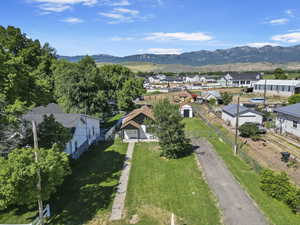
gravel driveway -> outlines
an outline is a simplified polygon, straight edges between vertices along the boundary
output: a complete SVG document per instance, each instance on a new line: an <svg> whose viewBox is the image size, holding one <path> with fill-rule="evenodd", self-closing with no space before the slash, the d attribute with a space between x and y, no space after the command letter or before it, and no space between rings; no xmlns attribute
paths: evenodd
<svg viewBox="0 0 300 225"><path fill-rule="evenodd" d="M254 202L246 193L242 188L238 182L234 179L231 173L227 168L223 161L219 157L215 151L213 146L205 139L193 139L192 142L194 146L198 146L195 152L202 168L206 179L210 187L215 194L218 200L223 216L223 221L225 225L267 225L268 223L263 215L257 207Z"/></svg>

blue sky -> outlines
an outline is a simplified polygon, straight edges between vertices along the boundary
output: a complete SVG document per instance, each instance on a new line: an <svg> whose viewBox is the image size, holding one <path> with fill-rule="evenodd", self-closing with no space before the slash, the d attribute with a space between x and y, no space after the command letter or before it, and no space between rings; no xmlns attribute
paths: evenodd
<svg viewBox="0 0 300 225"><path fill-rule="evenodd" d="M33 39L39 39L43 42L49 42L52 47L56 48L57 52L62 55L95 54L108 54L120 56L145 53L153 53L157 54L168 53L178 54L183 52L221 49L245 45L260 47L267 44L286 46L300 44L300 0L254 0L250 1L232 0L111 0L10 0L1 2L0 25L4 26L11 25L21 28L23 32Z"/></svg>

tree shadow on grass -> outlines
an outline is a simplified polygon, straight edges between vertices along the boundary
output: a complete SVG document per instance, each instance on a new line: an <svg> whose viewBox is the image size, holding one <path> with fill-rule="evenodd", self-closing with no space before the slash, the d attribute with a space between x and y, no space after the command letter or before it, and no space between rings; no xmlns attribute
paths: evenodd
<svg viewBox="0 0 300 225"><path fill-rule="evenodd" d="M125 155L120 153L113 149L107 150L111 143L101 143L85 154L77 161L72 164L72 175L66 178L66 179L59 191L54 195L50 203L51 205L53 215L49 224L62 225L78 225L86 223L94 217L99 210L104 210L108 208L113 199L116 188L123 165Z"/></svg>

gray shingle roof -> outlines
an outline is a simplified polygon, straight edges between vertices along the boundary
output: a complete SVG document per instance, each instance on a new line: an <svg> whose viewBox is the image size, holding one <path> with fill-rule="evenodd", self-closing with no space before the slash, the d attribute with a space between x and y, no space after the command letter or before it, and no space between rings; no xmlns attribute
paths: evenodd
<svg viewBox="0 0 300 225"><path fill-rule="evenodd" d="M234 117L237 116L237 104L231 104L229 105L228 105L224 107L223 106L223 111L228 114ZM252 110L244 106L240 105L239 109L239 113L240 115L244 114L248 112L252 112L259 115L261 115L263 114L254 110Z"/></svg>
<svg viewBox="0 0 300 225"><path fill-rule="evenodd" d="M273 111L276 112L277 112L293 116L299 118L300 118L300 103L296 103L298 104L295 104L283 107L278 108Z"/></svg>
<svg viewBox="0 0 300 225"><path fill-rule="evenodd" d="M261 76L261 75L257 73L230 73L230 75L232 78L232 80L254 80L252 81L259 80ZM260 77L259 78L259 79L256 78Z"/></svg>
<svg viewBox="0 0 300 225"><path fill-rule="evenodd" d="M77 126L78 120L79 120L84 117L84 115L78 114L68 113L64 113L60 106L56 104L52 103L46 106L40 106L35 108L23 115L23 119L27 121L31 121L33 120L38 124L40 124L43 120L45 115L50 116L52 113L55 118L55 120L67 128L72 128Z"/></svg>

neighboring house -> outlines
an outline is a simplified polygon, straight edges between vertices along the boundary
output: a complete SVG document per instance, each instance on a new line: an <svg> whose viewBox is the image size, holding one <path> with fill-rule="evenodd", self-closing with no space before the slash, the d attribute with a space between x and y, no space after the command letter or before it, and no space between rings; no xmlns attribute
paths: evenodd
<svg viewBox="0 0 300 225"><path fill-rule="evenodd" d="M152 109L147 106L144 106L140 108L135 110L130 113L123 119L121 129L121 136L123 140L152 140L157 138L147 130L147 126L145 123L146 120L154 120L154 116L152 110Z"/></svg>
<svg viewBox="0 0 300 225"><path fill-rule="evenodd" d="M27 114L23 115L23 119L30 122L34 120L38 126L43 120L45 115L49 116L52 114L57 122L67 128L71 128L72 132L72 138L66 145L64 152L65 152L75 159L79 158L82 153L87 150L90 145L96 141L101 139L100 132L100 119L88 116L82 114L66 113L63 112L59 105L52 103L50 105L37 107L28 112Z"/></svg>
<svg viewBox="0 0 300 225"><path fill-rule="evenodd" d="M258 124L262 124L263 118L263 114L254 110L248 108L241 105L240 104L239 111L239 126L240 126L247 122L257 123ZM223 106L222 113L222 119L229 124L234 127L236 126L237 108L238 105L236 104L231 104L224 107Z"/></svg>
<svg viewBox="0 0 300 225"><path fill-rule="evenodd" d="M256 93L261 93L262 95L266 89L266 95L273 95L290 96L294 94L299 94L300 92L300 80L259 80L254 86L254 90L252 90Z"/></svg>
<svg viewBox="0 0 300 225"><path fill-rule="evenodd" d="M232 73L226 75L219 80L219 82L222 86L231 87L253 87L253 85L261 79L261 74L253 73Z"/></svg>
<svg viewBox="0 0 300 225"><path fill-rule="evenodd" d="M188 118L192 118L194 114L193 113L193 109L190 103L185 102L181 104L180 105L180 113L182 117Z"/></svg>
<svg viewBox="0 0 300 225"><path fill-rule="evenodd" d="M211 99L215 99L217 104L219 102L223 99L222 98L221 95L219 91L205 91L207 92L202 92L201 95L202 100L205 102L209 102Z"/></svg>
<svg viewBox="0 0 300 225"><path fill-rule="evenodd" d="M160 81L159 77L155 76L150 76L148 79L149 82L152 83L160 83Z"/></svg>
<svg viewBox="0 0 300 225"><path fill-rule="evenodd" d="M200 76L198 75L194 75L196 76L186 76L185 78L185 82L188 83L195 83L200 82Z"/></svg>
<svg viewBox="0 0 300 225"><path fill-rule="evenodd" d="M300 137L300 103L296 104L295 104L275 109L274 112L277 113L276 122L276 127L278 131L282 134L291 134Z"/></svg>

